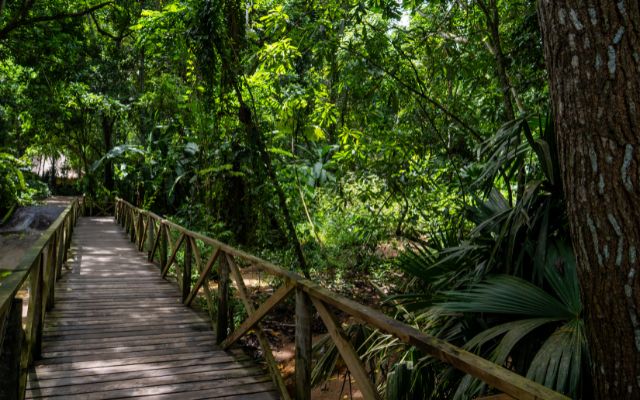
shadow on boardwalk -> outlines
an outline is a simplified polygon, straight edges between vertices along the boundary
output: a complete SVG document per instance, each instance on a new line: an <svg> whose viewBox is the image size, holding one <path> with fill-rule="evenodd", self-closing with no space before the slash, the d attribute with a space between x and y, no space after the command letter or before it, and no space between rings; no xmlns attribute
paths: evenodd
<svg viewBox="0 0 640 400"><path fill-rule="evenodd" d="M56 307L47 314L43 336L42 359L35 362L29 374L26 398L103 399L127 398L184 399L225 398L234 399L276 399L277 395L268 375L240 353L222 351L217 345L207 317L182 305L177 286L162 279L156 266L148 262L143 254L138 252L112 218L81 218L74 234L73 243L74 259L56 287Z"/></svg>

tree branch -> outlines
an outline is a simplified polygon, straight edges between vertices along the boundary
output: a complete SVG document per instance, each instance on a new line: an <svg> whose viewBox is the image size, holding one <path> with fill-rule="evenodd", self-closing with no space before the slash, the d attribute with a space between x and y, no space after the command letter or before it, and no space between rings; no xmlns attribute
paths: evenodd
<svg viewBox="0 0 640 400"><path fill-rule="evenodd" d="M69 18L75 18L83 16L114 3L111 1L107 1L77 12L72 12L60 13L48 16L41 16L30 18L26 18L27 12L32 8L34 1L32 0L24 3L24 5L20 13L4 27L0 31L0 40L4 39L12 31L25 26L34 25L43 22L47 22Z"/></svg>
<svg viewBox="0 0 640 400"><path fill-rule="evenodd" d="M112 34L101 27L95 15L91 14L91 18L95 25L97 31L104 36L105 36L115 41L118 41L122 39L118 36Z"/></svg>

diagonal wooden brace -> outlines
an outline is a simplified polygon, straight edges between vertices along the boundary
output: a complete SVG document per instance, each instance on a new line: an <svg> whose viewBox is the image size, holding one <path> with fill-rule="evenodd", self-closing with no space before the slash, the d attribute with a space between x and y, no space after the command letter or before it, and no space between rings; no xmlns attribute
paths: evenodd
<svg viewBox="0 0 640 400"><path fill-rule="evenodd" d="M343 331L332 312L328 310L322 301L312 296L310 296L313 303L324 323L335 345L351 373L355 378L358 385L363 395L366 400L373 399L379 399L377 391L372 384L366 371L361 362L359 357L350 342L346 339Z"/></svg>
<svg viewBox="0 0 640 400"><path fill-rule="evenodd" d="M171 256L169 260L165 266L162 272L162 278L165 278L171 265L172 265L175 260L178 251L183 242L185 237L184 233L181 233L175 246L173 249Z"/></svg>
<svg viewBox="0 0 640 400"><path fill-rule="evenodd" d="M258 323L255 329L255 334L263 350L266 363L270 371L270 374L279 391L281 398L285 400L291 400L281 375L277 364L275 360L270 346ZM243 279L239 269L230 255L225 253L226 258L228 262L232 276L236 283L238 289L238 293L242 301L249 316L253 315L255 311L250 299Z"/></svg>
<svg viewBox="0 0 640 400"><path fill-rule="evenodd" d="M200 276L198 280L187 298L184 302L185 305L189 306L197 294L200 288L203 284L220 254L220 250L218 247L210 258L205 267L201 272ZM200 258L199 253L197 253L197 258ZM195 262L199 265L199 260Z"/></svg>
<svg viewBox="0 0 640 400"><path fill-rule="evenodd" d="M288 281L282 286L243 322L230 336L221 343L221 347L226 350L235 342L258 324L266 314L270 311L289 295L296 286L290 281Z"/></svg>

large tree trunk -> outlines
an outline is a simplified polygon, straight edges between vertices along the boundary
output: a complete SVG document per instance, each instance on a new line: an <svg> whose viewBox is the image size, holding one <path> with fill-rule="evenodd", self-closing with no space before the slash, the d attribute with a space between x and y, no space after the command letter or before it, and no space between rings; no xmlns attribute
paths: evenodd
<svg viewBox="0 0 640 400"><path fill-rule="evenodd" d="M561 169L574 247L576 251L592 364L592 371L596 397L600 399L640 398L640 289L638 260L640 256L640 15L639 1L618 1L594 0L587 3L576 0L539 0L538 9L549 75Z"/></svg>

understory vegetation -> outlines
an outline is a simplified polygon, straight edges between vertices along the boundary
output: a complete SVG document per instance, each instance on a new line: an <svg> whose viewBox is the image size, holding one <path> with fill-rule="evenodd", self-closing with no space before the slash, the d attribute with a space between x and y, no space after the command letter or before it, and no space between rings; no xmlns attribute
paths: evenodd
<svg viewBox="0 0 640 400"><path fill-rule="evenodd" d="M533 0L416 1L164 0L93 2L23 0L0 5L0 216L49 193L30 171L35 156L65 160L78 175L74 191L100 203L118 196L185 226L241 248L320 281L365 303L372 302L359 289L364 285L384 300L377 306L394 317L575 398L590 398L589 361L575 261L566 218L538 21ZM464 399L493 393L493 389L379 332L355 324L349 327L354 344L372 367L380 392L390 399ZM316 385L338 370L337 353L328 349L314 371Z"/></svg>

